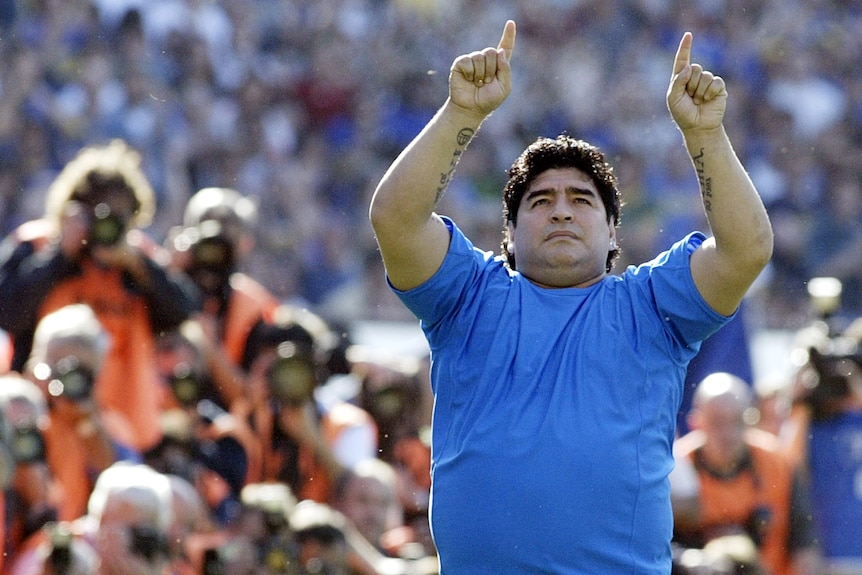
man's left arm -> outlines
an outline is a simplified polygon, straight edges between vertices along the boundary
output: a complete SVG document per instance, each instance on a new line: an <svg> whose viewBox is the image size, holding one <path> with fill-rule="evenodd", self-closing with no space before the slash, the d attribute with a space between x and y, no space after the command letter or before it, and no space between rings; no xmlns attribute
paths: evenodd
<svg viewBox="0 0 862 575"><path fill-rule="evenodd" d="M704 208L713 235L691 256L691 271L697 288L708 304L719 313L730 315L735 311L748 289L767 264L772 254L773 236L768 216L759 195L732 147L723 125L727 96L724 80L691 61L692 35L686 32L679 44L667 97L668 108L683 136L697 175Z"/></svg>

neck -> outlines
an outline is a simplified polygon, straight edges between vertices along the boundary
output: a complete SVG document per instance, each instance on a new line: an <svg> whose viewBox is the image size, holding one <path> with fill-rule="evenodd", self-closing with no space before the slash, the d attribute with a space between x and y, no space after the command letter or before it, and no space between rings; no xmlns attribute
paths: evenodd
<svg viewBox="0 0 862 575"><path fill-rule="evenodd" d="M718 479L730 479L736 476L745 470L753 468L753 463L750 452L747 448L743 448L736 457L719 461L711 460L706 453L705 449L701 447L695 451L694 459L695 467Z"/></svg>

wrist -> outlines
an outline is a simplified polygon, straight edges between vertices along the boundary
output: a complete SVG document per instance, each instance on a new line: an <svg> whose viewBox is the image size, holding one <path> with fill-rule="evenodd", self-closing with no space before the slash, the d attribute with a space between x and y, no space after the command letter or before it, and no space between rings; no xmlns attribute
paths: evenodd
<svg viewBox="0 0 862 575"><path fill-rule="evenodd" d="M683 130L681 129L685 143L690 152L694 155L705 150L714 149L723 145L729 141L724 129L723 123L719 126L711 128L702 128Z"/></svg>
<svg viewBox="0 0 862 575"><path fill-rule="evenodd" d="M481 111L468 109L456 103L449 97L444 104L441 110L441 114L446 118L459 130L465 129L471 129L475 132L489 114L487 114Z"/></svg>

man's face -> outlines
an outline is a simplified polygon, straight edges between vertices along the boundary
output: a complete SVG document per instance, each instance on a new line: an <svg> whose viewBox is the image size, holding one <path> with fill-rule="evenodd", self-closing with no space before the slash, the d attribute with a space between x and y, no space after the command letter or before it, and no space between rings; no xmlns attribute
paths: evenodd
<svg viewBox="0 0 862 575"><path fill-rule="evenodd" d="M158 504L155 500L149 505L144 505L139 502L110 498L100 522L96 542L97 550L101 559L103 573L107 575L160 575L167 561L166 548L162 545L154 545L151 541L153 534L160 536L155 509Z"/></svg>
<svg viewBox="0 0 862 575"><path fill-rule="evenodd" d="M711 464L719 466L731 466L737 463L745 452L745 434L747 427L744 416L745 406L741 404L739 400L729 396L722 396L711 400L701 408L701 422L699 426L706 437L704 448L705 453Z"/></svg>
<svg viewBox="0 0 862 575"><path fill-rule="evenodd" d="M518 271L536 284L546 287L587 287L605 276L608 253L617 239L614 224L609 221L604 205L593 181L583 172L575 168L561 168L544 171L533 180L520 201L516 226L509 223L507 231L517 264Z"/></svg>
<svg viewBox="0 0 862 575"><path fill-rule="evenodd" d="M357 477L352 479L344 494L339 510L347 516L355 525L360 532L373 544L378 544L389 526L388 521L395 502L393 493L383 482L371 477Z"/></svg>

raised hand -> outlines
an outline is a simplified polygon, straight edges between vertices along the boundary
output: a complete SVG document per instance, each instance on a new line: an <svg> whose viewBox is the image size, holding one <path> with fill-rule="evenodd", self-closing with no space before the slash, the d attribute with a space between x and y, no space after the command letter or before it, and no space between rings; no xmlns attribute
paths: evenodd
<svg viewBox="0 0 862 575"><path fill-rule="evenodd" d="M454 61L450 70L449 83L449 95L453 103L467 110L487 115L501 105L511 92L511 71L510 62L515 43L516 29L515 22L510 20L506 22L500 42L496 48L490 47L460 56Z"/></svg>
<svg viewBox="0 0 862 575"><path fill-rule="evenodd" d="M710 72L703 69L700 64L691 63L692 34L686 31L681 40L675 58L671 79L667 94L667 102L668 108L675 122L682 131L697 130L709 130L721 126L726 107L727 93L724 80Z"/></svg>

